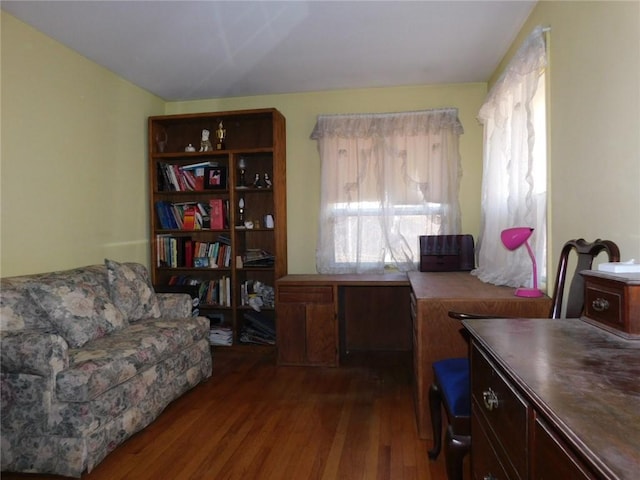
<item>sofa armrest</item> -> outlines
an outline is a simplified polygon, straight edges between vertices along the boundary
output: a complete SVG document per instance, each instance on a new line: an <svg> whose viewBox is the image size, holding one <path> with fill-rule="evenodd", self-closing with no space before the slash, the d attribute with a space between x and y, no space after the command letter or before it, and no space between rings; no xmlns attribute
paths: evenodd
<svg viewBox="0 0 640 480"><path fill-rule="evenodd" d="M155 293L160 306L161 314L162 318L180 318L191 317L192 315L193 300L189 294L177 293Z"/></svg>
<svg viewBox="0 0 640 480"><path fill-rule="evenodd" d="M32 330L0 332L0 352L1 369L3 373L14 373L36 375L46 377L54 381L57 373L67 368L69 364L68 343L58 334Z"/></svg>

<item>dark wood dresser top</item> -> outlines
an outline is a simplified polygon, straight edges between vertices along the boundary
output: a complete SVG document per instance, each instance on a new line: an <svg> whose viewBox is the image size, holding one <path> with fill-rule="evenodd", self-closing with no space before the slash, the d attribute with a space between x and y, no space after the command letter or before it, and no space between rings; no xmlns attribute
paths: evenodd
<svg viewBox="0 0 640 480"><path fill-rule="evenodd" d="M493 319L467 321L463 322L476 342L489 352L514 384L546 420L556 428L574 448L606 478L636 479L640 473L640 341L625 339L578 319L557 320L539 319Z"/></svg>

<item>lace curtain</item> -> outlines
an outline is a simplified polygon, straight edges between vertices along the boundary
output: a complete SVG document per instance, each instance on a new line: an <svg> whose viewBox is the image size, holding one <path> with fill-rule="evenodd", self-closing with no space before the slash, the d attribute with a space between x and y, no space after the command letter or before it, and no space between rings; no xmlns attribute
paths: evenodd
<svg viewBox="0 0 640 480"><path fill-rule="evenodd" d="M321 203L318 245L316 255L318 273L352 273L383 272L385 267L392 266L401 271L416 270L419 257L418 236L429 234L457 234L460 230L460 217L458 197L460 176L459 135L464 132L455 108L414 112L387 114L320 115L310 138L317 140L321 161Z"/></svg>
<svg viewBox="0 0 640 480"><path fill-rule="evenodd" d="M546 239L546 144L544 78L546 55L544 29L538 26L525 41L506 68L502 76L489 93L479 113L479 119L484 127L484 156L482 194L482 221L478 244L478 268L472 272L485 282L515 287L532 285L532 265L525 247L511 253L500 242L500 233L503 229L516 226L527 226L536 228L529 242L538 260L540 277L545 277Z"/></svg>

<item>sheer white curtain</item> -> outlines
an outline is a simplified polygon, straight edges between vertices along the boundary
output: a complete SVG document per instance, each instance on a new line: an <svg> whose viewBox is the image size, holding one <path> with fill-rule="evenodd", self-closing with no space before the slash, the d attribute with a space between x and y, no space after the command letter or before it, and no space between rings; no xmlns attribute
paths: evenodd
<svg viewBox="0 0 640 480"><path fill-rule="evenodd" d="M310 137L317 140L321 161L321 206L318 244L316 254L317 269L319 273L348 273L383 272L387 265L402 271L415 270L419 259L418 236L429 234L457 234L460 230L460 217L458 197L461 172L458 142L463 130L455 108L387 114L321 115Z"/></svg>
<svg viewBox="0 0 640 480"><path fill-rule="evenodd" d="M545 278L546 240L546 133L544 79L546 60L545 36L543 27L537 27L522 45L488 95L479 113L479 119L484 126L484 154L482 196L482 220L481 231L478 241L478 268L472 272L485 282L516 287L532 285L532 270L531 261L524 247L511 253L500 242L500 233L503 229L516 226L528 226L536 229L529 242L535 253L541 278Z"/></svg>

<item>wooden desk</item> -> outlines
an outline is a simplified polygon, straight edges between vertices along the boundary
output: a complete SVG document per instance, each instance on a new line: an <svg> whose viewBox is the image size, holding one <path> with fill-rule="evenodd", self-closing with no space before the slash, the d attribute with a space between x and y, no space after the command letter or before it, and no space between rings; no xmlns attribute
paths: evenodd
<svg viewBox="0 0 640 480"><path fill-rule="evenodd" d="M472 468L474 478L508 478L637 479L640 470L640 342L624 338L578 319L547 321L543 319L515 320L493 319L464 321L472 339L471 365L472 413ZM496 397L496 409L485 405L485 392Z"/></svg>
<svg viewBox="0 0 640 480"><path fill-rule="evenodd" d="M462 325L448 316L449 310L509 317L547 317L552 304L548 297L530 299L513 296L516 289L485 284L467 272L410 272L408 276L411 287L411 313L413 321L414 394L418 431L420 438L425 439L432 436L428 404L428 390L433 380L432 365L434 361L446 358L468 356L468 344L460 333Z"/></svg>
<svg viewBox="0 0 640 480"><path fill-rule="evenodd" d="M321 275L309 274L287 275L276 282L278 364L285 365L339 366L340 357L351 351L362 350L411 350L411 327L409 309L409 283L405 273L376 275Z"/></svg>

